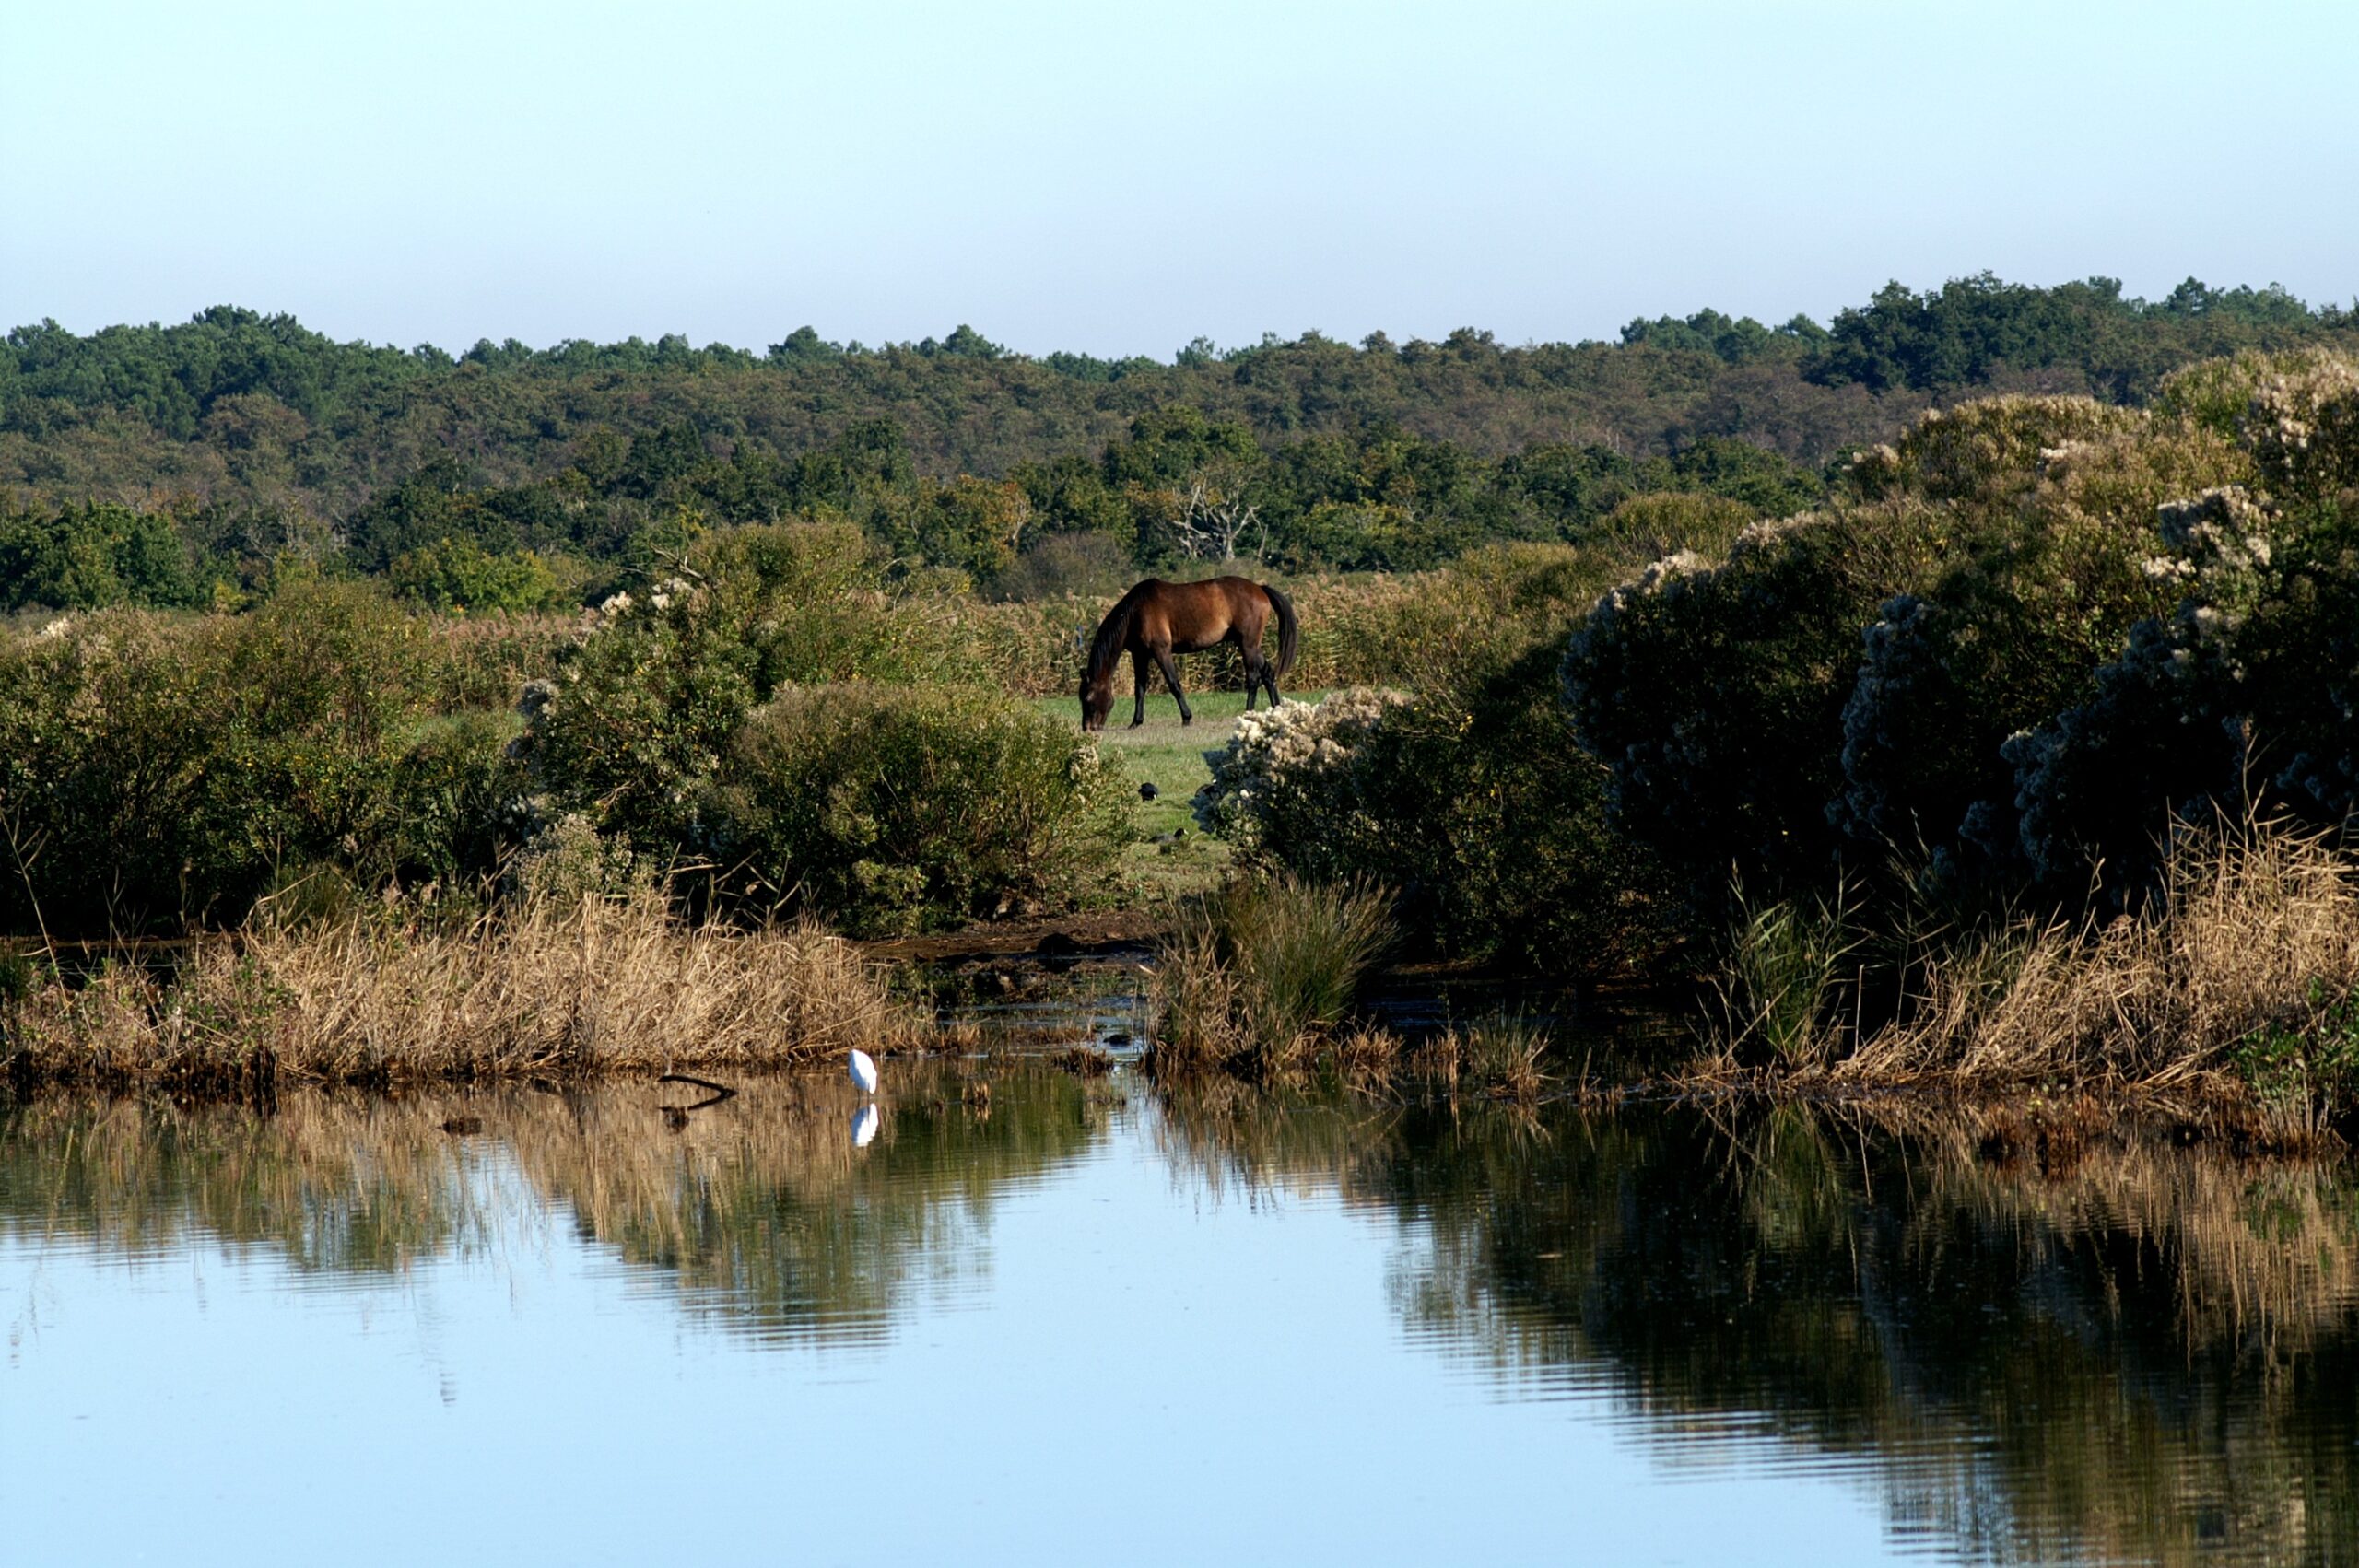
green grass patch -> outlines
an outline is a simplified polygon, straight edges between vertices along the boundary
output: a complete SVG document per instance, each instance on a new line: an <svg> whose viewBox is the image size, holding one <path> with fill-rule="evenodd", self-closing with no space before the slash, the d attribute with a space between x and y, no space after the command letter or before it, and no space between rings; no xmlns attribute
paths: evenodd
<svg viewBox="0 0 2359 1568"><path fill-rule="evenodd" d="M1127 691L1120 689L1111 724L1098 738L1108 755L1117 759L1135 781L1155 783L1159 797L1140 806L1138 840L1128 848L1125 875L1140 895L1149 899L1204 892L1220 884L1230 860L1230 847L1200 832L1189 804L1196 790L1211 780L1205 754L1225 745L1245 704L1241 691L1212 691L1189 694L1195 722L1182 728L1176 701L1165 691L1149 695L1145 724L1135 730L1127 727L1133 704ZM1040 709L1078 729L1079 703L1070 695L1036 699ZM1323 691L1289 694L1288 701L1318 702ZM1168 837L1176 831L1185 835L1174 843Z"/></svg>

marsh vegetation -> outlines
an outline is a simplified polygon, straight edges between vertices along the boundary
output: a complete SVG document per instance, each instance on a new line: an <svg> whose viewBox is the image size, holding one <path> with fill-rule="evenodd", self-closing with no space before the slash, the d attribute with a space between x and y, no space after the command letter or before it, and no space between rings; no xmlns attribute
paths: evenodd
<svg viewBox="0 0 2359 1568"><path fill-rule="evenodd" d="M1717 433L1631 459L1541 448L1469 453L1373 427L1284 444L1204 408L1143 408L1086 460L1028 457L1003 476L926 477L891 431L861 427L792 459L663 428L594 439L499 484L436 470L383 486L327 536L288 531L259 567L204 554L191 511L19 510L9 561L30 613L0 639L0 916L18 940L0 986L16 1081L366 1081L799 1059L871 1027L909 1039L928 1022L843 945L998 923L1039 930L1124 908L1162 930L1156 1061L1277 1081L1311 1063L1414 1059L1363 1006L1364 981L1389 962L1543 976L1572 990L1640 988L1694 1031L1650 1036L1635 1069L1649 1079L1830 1092L1906 1084L2007 1092L2050 1082L2205 1098L2291 1141L2326 1136L2353 1106L2348 1039L2359 938L2344 831L2359 790L2350 740L2359 397L2343 317L2242 296L2207 319L2246 352L2189 363L2178 308L1976 287L1878 304L1819 337L1654 322L1612 353L1619 366L1780 364L1802 384L1939 395L1815 467ZM1288 686L1322 696L1188 735L1097 743L1073 725L1081 638L1132 573L1215 571L1251 524L1259 572L1284 577L1305 631ZM1563 1016L1449 1020L1448 1058L1517 1098L1579 1078L1536 1045ZM2148 349L2074 392L1999 392L2010 365L2106 362L2131 338L2093 332L2052 355L2000 320L2134 323ZM863 375L898 356L795 350L752 378ZM916 354L926 376L1036 377L971 344ZM279 330L227 319L138 341L169 359L202 337ZM462 590L533 568L572 594ZM563 367L510 354L499 375L564 378ZM59 362L132 350L41 338ZM1302 347L1219 360L1259 376ZM1386 348L1407 387L1437 361ZM1238 684L1216 655L1194 679Z"/></svg>

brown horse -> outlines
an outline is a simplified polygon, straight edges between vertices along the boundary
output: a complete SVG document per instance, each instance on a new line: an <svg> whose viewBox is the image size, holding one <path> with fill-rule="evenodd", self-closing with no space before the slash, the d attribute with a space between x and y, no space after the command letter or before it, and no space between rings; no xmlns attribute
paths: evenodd
<svg viewBox="0 0 2359 1568"><path fill-rule="evenodd" d="M1160 669L1180 708L1183 726L1193 718L1180 685L1174 655L1204 650L1227 641L1238 646L1246 669L1249 712L1260 688L1266 688L1273 708L1281 701L1276 682L1294 663L1298 645L1298 626L1292 603L1279 590L1238 577L1226 576L1204 581L1177 584L1152 578L1130 589L1102 621L1091 644L1080 689L1084 731L1103 730L1112 708L1114 668L1125 650L1132 656L1135 680L1134 728L1144 723L1150 661ZM1273 615L1278 623L1278 651L1274 667L1261 650L1264 630Z"/></svg>

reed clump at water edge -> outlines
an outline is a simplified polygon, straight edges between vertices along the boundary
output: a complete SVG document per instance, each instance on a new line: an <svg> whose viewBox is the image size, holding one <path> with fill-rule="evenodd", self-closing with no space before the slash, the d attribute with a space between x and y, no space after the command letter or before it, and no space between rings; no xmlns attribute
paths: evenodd
<svg viewBox="0 0 2359 1568"><path fill-rule="evenodd" d="M2314 1135L2359 1086L2337 1024L2359 980L2359 870L2326 836L2274 821L2223 819L2177 829L2156 893L2140 910L2106 920L2027 921L1946 936L1907 955L1902 1004L1873 1027L1860 1027L1861 988L1875 981L1849 912L1838 905L1761 911L1742 924L1722 979L1725 1019L1691 1076L1719 1081L1747 1075L1782 1085L1935 1085L1987 1091L2060 1083L2114 1093L2167 1093L2249 1111L2284 1136Z"/></svg>
<svg viewBox="0 0 2359 1568"><path fill-rule="evenodd" d="M194 944L169 974L116 963L74 984L49 974L9 1005L5 1070L15 1083L158 1084L200 1093L265 1093L280 1080L363 1084L804 1064L857 1046L874 1053L915 1044L924 1024L887 992L882 971L850 942L809 923L753 930L677 920L658 894L619 899L534 897L452 930L378 916L290 930L262 925Z"/></svg>
<svg viewBox="0 0 2359 1568"><path fill-rule="evenodd" d="M1289 875L1241 878L1186 906L1162 948L1156 973L1156 1033L1146 1067L1165 1082L1218 1074L1266 1085L1322 1072L1360 1090L1384 1089L1405 1078L1429 1089L1452 1094L1463 1084L1499 1099L1527 1104L1539 1099L1552 1080L1543 1069L1551 1044L1544 1031L1519 1018L1485 1020L1410 1040L1354 1012L1368 973L1398 937L1387 892L1365 883L1320 883Z"/></svg>
<svg viewBox="0 0 2359 1568"><path fill-rule="evenodd" d="M1159 1077L1218 1071L1254 1081L1273 1081L1299 1071L1349 1013L1366 974L1395 936L1388 895L1375 887L1317 883L1289 876L1241 878L1181 906L1175 927L1164 942L1155 973L1156 1034L1146 1065Z"/></svg>

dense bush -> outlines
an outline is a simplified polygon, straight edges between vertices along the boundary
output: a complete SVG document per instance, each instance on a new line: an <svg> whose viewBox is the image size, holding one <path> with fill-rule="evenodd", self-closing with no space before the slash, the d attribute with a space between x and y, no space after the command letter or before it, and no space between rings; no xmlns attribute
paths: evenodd
<svg viewBox="0 0 2359 1568"><path fill-rule="evenodd" d="M1843 714L1859 662L1861 629L1897 587L1919 579L1946 546L1940 515L1919 501L1875 502L1748 529L1717 568L1685 552L1663 560L1605 597L1571 639L1561 671L1566 699L1584 744L1610 769L1607 790L1617 825L1660 854L1707 903L1734 871L1776 881L1816 872L1837 848L1825 807L1838 788Z"/></svg>
<svg viewBox="0 0 2359 1568"><path fill-rule="evenodd" d="M2151 413L2058 397L1993 399L1929 415L1895 442L1860 456L1839 500L1821 514L1748 529L1720 563L1667 558L1609 595L1570 641L1563 674L1579 734L1609 767L1615 823L1683 870L1700 910L1737 879L1776 890L1827 889L1846 864L1870 876L1931 866L2003 899L2036 883L2045 898L2071 900L2095 885L2118 898L2150 883L2169 815L2259 788L2318 820L2340 824L2354 807L2351 695L2359 684L2359 568L2352 521L2359 466L2359 377L2345 361L2309 355L2201 366L2166 380Z"/></svg>
<svg viewBox="0 0 2359 1568"><path fill-rule="evenodd" d="M859 533L842 525L808 524L745 529L699 541L677 575L642 596L619 595L606 603L593 629L564 652L554 678L527 694L527 753L538 776L566 808L591 811L601 827L651 849L691 840L701 794L751 713L786 686L856 680L964 682L981 669L942 605L883 590Z"/></svg>
<svg viewBox="0 0 2359 1568"><path fill-rule="evenodd" d="M123 612L88 615L0 646L0 832L6 838L0 908L14 929L62 934L128 934L194 921L237 921L264 895L329 870L340 884L371 888L391 881L464 881L491 870L498 858L499 808L518 783L504 755L505 726L491 721L426 722L433 673L422 628L372 589L352 586L294 587L252 616L175 619Z"/></svg>
<svg viewBox="0 0 2359 1568"><path fill-rule="evenodd" d="M0 511L0 608L14 610L36 606L70 611L129 605L170 607L199 603L209 591L193 568L187 548L170 517L118 505L96 504L64 508L53 513Z"/></svg>
<svg viewBox="0 0 2359 1568"><path fill-rule="evenodd" d="M820 910L856 934L883 934L1073 905L1110 880L1130 836L1131 793L1122 775L1103 768L1094 743L1025 703L967 688L820 685L792 688L749 718L700 802L699 839L733 895L756 907Z"/></svg>
<svg viewBox="0 0 2359 1568"><path fill-rule="evenodd" d="M1348 691L1240 723L1198 803L1200 818L1257 860L1316 881L1368 881L1397 890L1402 924L1450 953L1506 960L1564 974L1601 974L1626 965L1663 941L1661 874L1648 853L1607 823L1603 768L1579 746L1553 681L1560 637L1614 572L1612 557L1594 552L1527 548L1471 557L1426 584L1430 591L1395 633L1420 647L1412 692Z"/></svg>

